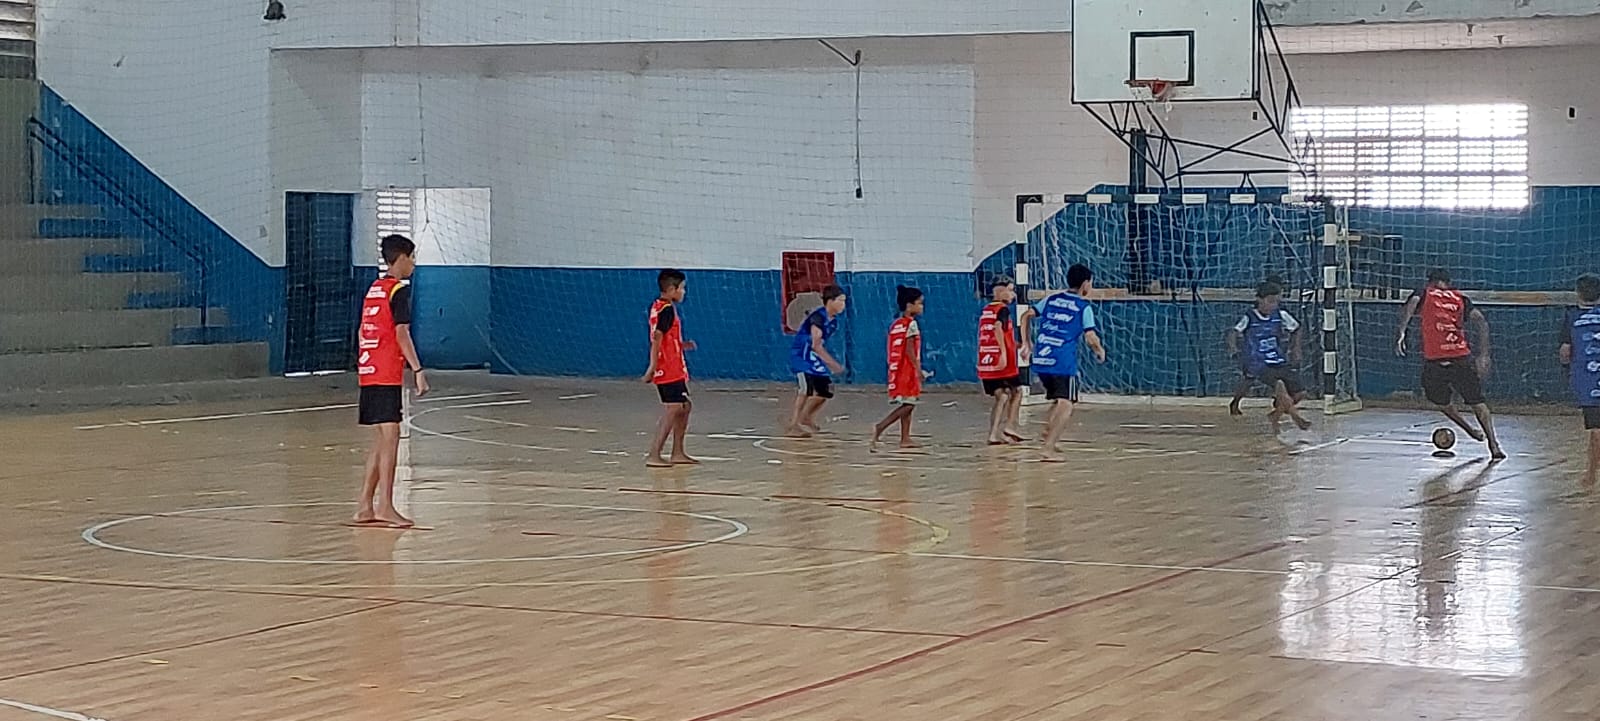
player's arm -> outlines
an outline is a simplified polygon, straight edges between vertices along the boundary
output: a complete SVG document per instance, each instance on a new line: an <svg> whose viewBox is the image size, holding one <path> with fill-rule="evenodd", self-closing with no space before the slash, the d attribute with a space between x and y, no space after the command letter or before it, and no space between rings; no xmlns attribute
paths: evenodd
<svg viewBox="0 0 1600 721"><path fill-rule="evenodd" d="M1558 327L1556 332L1558 351L1558 357L1561 365L1565 367L1570 366L1572 359L1572 349L1570 331L1572 320L1568 315Z"/></svg>
<svg viewBox="0 0 1600 721"><path fill-rule="evenodd" d="M662 346L667 333L675 321L675 309L669 306L658 312L656 325L651 334L651 344L649 352L649 364L641 380L646 383L652 382L659 367Z"/></svg>
<svg viewBox="0 0 1600 721"><path fill-rule="evenodd" d="M1396 354L1400 356L1406 356L1406 337L1410 323L1421 302L1421 296L1414 293L1402 306L1397 333Z"/></svg>
<svg viewBox="0 0 1600 721"><path fill-rule="evenodd" d="M1563 366L1570 366L1572 359L1572 347L1570 343L1561 343L1558 353L1560 361Z"/></svg>
<svg viewBox="0 0 1600 721"><path fill-rule="evenodd" d="M1030 360L1034 352L1034 334L1032 330L1032 320L1038 315L1032 305L1023 305L1019 315L1022 350L1022 357Z"/></svg>
<svg viewBox="0 0 1600 721"><path fill-rule="evenodd" d="M1243 332L1248 326L1248 317L1241 317L1240 322L1229 328L1225 335L1225 341L1227 350L1230 356L1237 356L1241 353L1240 345L1243 336Z"/></svg>
<svg viewBox="0 0 1600 721"><path fill-rule="evenodd" d="M1301 342L1302 326L1295 317L1286 311L1282 311L1282 315L1288 335L1287 341L1289 350L1290 361L1298 364L1301 359Z"/></svg>
<svg viewBox="0 0 1600 721"><path fill-rule="evenodd" d="M1089 329L1084 332L1084 340L1087 345L1096 356L1098 362L1103 363L1107 361L1107 355L1097 331L1093 329Z"/></svg>
<svg viewBox="0 0 1600 721"><path fill-rule="evenodd" d="M1479 350L1477 361L1477 368L1481 376L1486 376L1491 366L1491 340L1489 326L1486 318L1482 312L1474 307L1471 311L1469 317L1478 338Z"/></svg>
<svg viewBox="0 0 1600 721"><path fill-rule="evenodd" d="M810 328L811 342L811 348L832 372L839 373L843 371L843 366L826 349L821 328L814 325Z"/></svg>
<svg viewBox="0 0 1600 721"><path fill-rule="evenodd" d="M411 291L409 286L402 285L396 288L390 298L390 312L395 324L396 339L404 360L409 368L413 369L418 395L425 395L430 389L410 331L412 316Z"/></svg>

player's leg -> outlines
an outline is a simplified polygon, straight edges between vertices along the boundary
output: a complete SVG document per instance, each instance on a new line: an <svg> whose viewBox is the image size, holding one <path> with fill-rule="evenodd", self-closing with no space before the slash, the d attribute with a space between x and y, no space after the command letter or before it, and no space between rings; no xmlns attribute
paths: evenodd
<svg viewBox="0 0 1600 721"><path fill-rule="evenodd" d="M1453 404L1454 388L1450 379L1450 368L1435 362L1425 361L1422 366L1421 382L1424 398L1477 442L1485 440L1484 434L1466 420Z"/></svg>
<svg viewBox="0 0 1600 721"><path fill-rule="evenodd" d="M870 449L875 452L879 444L882 433L892 425L900 422L904 418L909 416L913 409L912 404L900 403L895 406L881 421L874 426Z"/></svg>
<svg viewBox="0 0 1600 721"><path fill-rule="evenodd" d="M693 406L692 401L689 397L686 383L683 384L682 403L672 430L673 440L673 451L669 459L670 463L677 465L691 465L700 464L699 460L689 456L686 450L686 441L688 428Z"/></svg>
<svg viewBox="0 0 1600 721"><path fill-rule="evenodd" d="M1241 417L1243 414L1241 407L1242 400L1248 393L1255 380L1248 373L1242 372L1240 379L1236 384L1233 396L1229 405L1229 412L1231 417Z"/></svg>
<svg viewBox="0 0 1600 721"><path fill-rule="evenodd" d="M833 398L832 379L826 376L811 376L806 376L807 398L800 424L801 430L809 436L821 431L820 426L817 420L817 415L825 404Z"/></svg>
<svg viewBox="0 0 1600 721"><path fill-rule="evenodd" d="M1451 386L1471 408L1478 422L1481 433L1477 440L1486 441L1493 459L1498 460L1508 457L1497 439L1490 408L1487 404L1480 378L1473 363L1468 358L1452 364L1450 378Z"/></svg>
<svg viewBox="0 0 1600 721"><path fill-rule="evenodd" d="M809 437L810 433L803 427L806 408L810 398L805 374L801 373L797 376L797 392L794 406L788 426L785 430L787 435L791 437Z"/></svg>
<svg viewBox="0 0 1600 721"><path fill-rule="evenodd" d="M1589 487L1593 487L1600 476L1600 407L1587 407L1583 408L1588 441L1588 457L1586 473L1583 478L1583 483Z"/></svg>
<svg viewBox="0 0 1600 721"><path fill-rule="evenodd" d="M400 431L400 423L386 423L376 426L379 439L378 483L375 495L374 518L376 523L397 527L410 527L415 523L396 509L393 497L397 468Z"/></svg>
<svg viewBox="0 0 1600 721"><path fill-rule="evenodd" d="M379 481L379 464L381 459L382 433L374 426L373 441L366 458L363 480L357 502L357 509L351 521L359 524L370 523L375 520L373 504Z"/></svg>
<svg viewBox="0 0 1600 721"><path fill-rule="evenodd" d="M1006 419L1003 433L1006 439L1014 443L1021 443L1024 439L1020 423L1020 414L1023 398L1020 380L1009 391L1006 406Z"/></svg>
<svg viewBox="0 0 1600 721"><path fill-rule="evenodd" d="M1043 376L1048 397L1053 403L1046 426L1043 444L1044 448L1044 462L1059 462L1065 460L1059 450L1059 443L1071 418L1077 398L1076 385L1076 376Z"/></svg>
<svg viewBox="0 0 1600 721"><path fill-rule="evenodd" d="M672 464L664 457L663 453L667 441L677 426L678 416L682 409L682 399L678 398L675 384L657 384L656 389L662 403L662 412L646 458L646 466L651 467L667 467Z"/></svg>
<svg viewBox="0 0 1600 721"><path fill-rule="evenodd" d="M988 437L987 441L989 445L1003 445L1008 442L1004 434L1004 425L1007 419L1008 397L1008 390L999 380L983 380L984 389L992 398Z"/></svg>
<svg viewBox="0 0 1600 721"><path fill-rule="evenodd" d="M915 403L909 403L906 405L907 411L901 418L899 422L900 426L900 436L899 447L903 449L913 449L922 447L912 439L912 417L917 404Z"/></svg>
<svg viewBox="0 0 1600 721"><path fill-rule="evenodd" d="M1311 427L1311 422L1302 415L1299 409L1299 403L1305 396L1305 390L1292 370L1284 367L1278 375L1274 387L1277 396L1276 403L1282 406L1284 411L1302 431L1307 430Z"/></svg>

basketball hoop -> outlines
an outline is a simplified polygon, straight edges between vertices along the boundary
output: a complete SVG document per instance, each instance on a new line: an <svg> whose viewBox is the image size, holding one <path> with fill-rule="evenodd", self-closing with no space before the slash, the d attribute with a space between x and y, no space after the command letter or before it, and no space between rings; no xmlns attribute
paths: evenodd
<svg viewBox="0 0 1600 721"><path fill-rule="evenodd" d="M1126 83L1129 87L1135 100L1143 102L1170 102L1177 87L1177 83L1169 80L1153 79L1130 79Z"/></svg>

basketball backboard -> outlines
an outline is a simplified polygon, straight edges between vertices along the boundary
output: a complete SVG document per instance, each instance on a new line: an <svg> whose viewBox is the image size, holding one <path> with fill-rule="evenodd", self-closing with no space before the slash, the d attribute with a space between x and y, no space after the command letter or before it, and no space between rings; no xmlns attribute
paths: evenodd
<svg viewBox="0 0 1600 721"><path fill-rule="evenodd" d="M1259 97L1261 44L1256 0L1074 0L1072 26L1072 101L1077 104L1134 102L1140 100L1129 81L1170 81L1174 84L1173 101L1207 101L1250 100Z"/></svg>

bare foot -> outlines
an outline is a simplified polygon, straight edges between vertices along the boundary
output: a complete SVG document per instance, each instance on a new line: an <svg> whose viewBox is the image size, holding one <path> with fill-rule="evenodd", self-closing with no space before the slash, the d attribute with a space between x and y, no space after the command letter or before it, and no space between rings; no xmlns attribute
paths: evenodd
<svg viewBox="0 0 1600 721"><path fill-rule="evenodd" d="M1053 451L1043 455L1040 460L1044 463L1064 463L1067 459L1058 452Z"/></svg>
<svg viewBox="0 0 1600 721"><path fill-rule="evenodd" d="M411 519L401 514L395 510L391 509L386 512L381 511L375 514L374 523L379 524L391 528L410 528L415 526L415 522Z"/></svg>
<svg viewBox="0 0 1600 721"><path fill-rule="evenodd" d="M672 466L672 463L658 455L646 457L645 463L646 467L653 468L668 468Z"/></svg>
<svg viewBox="0 0 1600 721"><path fill-rule="evenodd" d="M376 517L371 509L361 509L350 519L349 523L357 525L372 523L376 521Z"/></svg>
<svg viewBox="0 0 1600 721"><path fill-rule="evenodd" d="M804 429L803 427L797 426L795 427L791 427L786 433L786 437L803 439L813 437L813 433Z"/></svg>
<svg viewBox="0 0 1600 721"><path fill-rule="evenodd" d="M701 464L701 461L685 454L674 454L670 459L671 465L697 465Z"/></svg>
<svg viewBox="0 0 1600 721"><path fill-rule="evenodd" d="M1003 433L1012 443L1021 443L1026 440L1019 430L1007 430Z"/></svg>
<svg viewBox="0 0 1600 721"><path fill-rule="evenodd" d="M1467 428L1466 431L1470 438L1471 438L1475 441L1482 442L1486 440L1485 434L1480 430L1472 428Z"/></svg>
<svg viewBox="0 0 1600 721"><path fill-rule="evenodd" d="M1497 461L1506 459L1508 456L1504 450L1498 446L1491 447L1491 459Z"/></svg>
<svg viewBox="0 0 1600 721"><path fill-rule="evenodd" d="M802 424L801 429L808 432L810 434L816 434L821 432L820 426L816 424Z"/></svg>
<svg viewBox="0 0 1600 721"><path fill-rule="evenodd" d="M877 453L879 448L880 443L880 439L875 435L871 440L869 444L869 453Z"/></svg>
<svg viewBox="0 0 1600 721"><path fill-rule="evenodd" d="M1229 404L1229 413L1231 417L1238 418L1244 416L1242 409L1237 403Z"/></svg>
<svg viewBox="0 0 1600 721"><path fill-rule="evenodd" d="M1002 438L990 437L986 443L990 446L998 446L1007 445L1012 442L1007 438Z"/></svg>
<svg viewBox="0 0 1600 721"><path fill-rule="evenodd" d="M909 450L922 448L923 446L910 439L902 439L899 444L899 448Z"/></svg>
<svg viewBox="0 0 1600 721"><path fill-rule="evenodd" d="M1292 418L1297 427L1302 431L1307 431L1312 427L1312 423L1307 419L1300 415L1294 415Z"/></svg>

